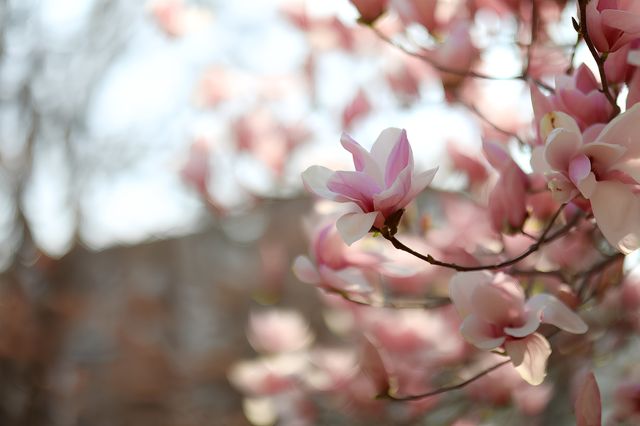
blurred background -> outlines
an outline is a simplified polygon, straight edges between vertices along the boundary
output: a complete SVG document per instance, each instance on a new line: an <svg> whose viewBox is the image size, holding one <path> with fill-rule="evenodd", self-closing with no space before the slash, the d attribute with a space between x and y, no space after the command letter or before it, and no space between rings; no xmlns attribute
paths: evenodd
<svg viewBox="0 0 640 426"><path fill-rule="evenodd" d="M0 0L0 411L1 425L247 425L241 397L226 379L230 365L253 354L245 333L250 310L265 306L296 306L323 334L316 290L297 281L291 272L291 260L308 249L301 219L312 207L302 190L300 172L313 163L337 168L351 160L337 141L344 130L369 147L382 129L392 126L407 128L419 168L443 165L435 185L446 190L460 188L460 176L450 173L442 155L453 145L472 156L480 150L480 134L488 126L466 108L444 104L450 90L467 91L477 107L506 130L520 129L531 117L526 85L521 81L484 81L471 87L456 87L457 81L444 86L434 69L382 41L373 31L357 24L358 13L348 1L222 0ZM477 17L473 42L483 49L497 33L505 36L505 44L494 43L485 51L481 70L506 77L520 73L520 51L511 41L515 23L488 12ZM422 28L408 28L413 41L429 43ZM391 19L382 24L395 29L400 24Z"/></svg>

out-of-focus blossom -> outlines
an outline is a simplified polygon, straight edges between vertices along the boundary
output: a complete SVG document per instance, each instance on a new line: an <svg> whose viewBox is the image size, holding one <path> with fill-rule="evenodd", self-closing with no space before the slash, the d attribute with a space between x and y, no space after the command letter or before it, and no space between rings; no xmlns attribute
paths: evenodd
<svg viewBox="0 0 640 426"><path fill-rule="evenodd" d="M571 77L561 74L556 76L556 86L554 94L545 97L536 84L530 84L531 95L535 118L535 123L539 123L544 115L553 111L561 111L570 115L574 118L582 131L594 124L607 122L612 112L612 107L605 96L600 90L600 86L592 72L585 64L581 64Z"/></svg>
<svg viewBox="0 0 640 426"><path fill-rule="evenodd" d="M363 90L360 89L348 105L344 108L342 115L342 126L346 129L350 128L353 122L367 115L371 110L371 105L368 98Z"/></svg>
<svg viewBox="0 0 640 426"><path fill-rule="evenodd" d="M298 312L289 310L277 310L275 309L262 312L252 313L249 318L248 339L256 351L270 353L279 353L295 351L306 347L313 341L313 336L307 323L303 317Z"/></svg>
<svg viewBox="0 0 640 426"><path fill-rule="evenodd" d="M633 0L590 0L587 4L586 8L587 28L589 35L596 49L602 52L612 52L618 50L627 43L635 39L640 37L640 2Z"/></svg>
<svg viewBox="0 0 640 426"><path fill-rule="evenodd" d="M333 223L321 226L312 236L311 257L299 256L295 259L293 266L294 272L299 279L304 282L317 285L328 290L335 290L352 293L367 293L372 291L371 283L374 273L371 267L381 262L382 257L373 253L369 253L361 250L355 246L347 246L338 233Z"/></svg>
<svg viewBox="0 0 640 426"><path fill-rule="evenodd" d="M628 84L628 93L627 97L626 104L627 109L629 109L640 102L640 69L636 69L633 74Z"/></svg>
<svg viewBox="0 0 640 426"><path fill-rule="evenodd" d="M487 374L472 383L466 388L466 392L473 400L491 404L495 406L503 406L511 402L523 413L527 415L536 415L543 411L553 394L553 387L545 383L537 386L533 386L524 381L513 365L506 365ZM488 368L504 360L500 355L488 353L483 358L478 367Z"/></svg>
<svg viewBox="0 0 640 426"><path fill-rule="evenodd" d="M382 132L372 147L371 152L367 151L348 135L343 134L341 141L344 148L352 153L356 171L333 171L321 166L312 166L303 172L302 177L307 190L321 197L350 204L351 211L339 218L336 225L345 242L350 245L368 233L373 225L381 229L386 219L405 207L431 182L438 168L419 173L414 173L413 155L405 130L390 128Z"/></svg>
<svg viewBox="0 0 640 426"><path fill-rule="evenodd" d="M521 228L527 217L527 201L526 197L529 183L526 175L504 149L497 144L485 141L483 147L487 159L498 171L500 176L489 196L489 202L488 206L493 227L498 232L512 232Z"/></svg>
<svg viewBox="0 0 640 426"><path fill-rule="evenodd" d="M161 29L168 35L172 37L178 37L184 35L187 31L196 30L211 22L211 16L210 12L195 6L188 6L181 0L152 0L147 5L147 7Z"/></svg>
<svg viewBox="0 0 640 426"><path fill-rule="evenodd" d="M638 424L640 421L640 382L628 380L618 386L615 392L615 405L614 414L616 421L628 422L624 424Z"/></svg>
<svg viewBox="0 0 640 426"><path fill-rule="evenodd" d="M466 154L453 143L447 143L447 152L452 162L454 169L463 172L467 177L469 185L472 186L478 185L484 183L488 177L488 172L486 166L480 161L473 157Z"/></svg>
<svg viewBox="0 0 640 426"><path fill-rule="evenodd" d="M589 373L584 379L578 393L575 403L576 426L601 426L601 401L599 388L593 373Z"/></svg>
<svg viewBox="0 0 640 426"><path fill-rule="evenodd" d="M211 141L205 137L199 136L193 143L190 148L188 158L180 170L180 174L184 181L193 186L199 193L204 195L208 194L207 186L210 175L210 165Z"/></svg>
<svg viewBox="0 0 640 426"><path fill-rule="evenodd" d="M436 68L441 67L445 69L440 72L442 83L445 89L451 88L459 85L465 77L465 73L469 72L479 55L479 51L473 43L469 31L469 23L460 21L452 25L451 30L444 42L434 49L424 53L433 63Z"/></svg>
<svg viewBox="0 0 640 426"><path fill-rule="evenodd" d="M530 49L528 75L533 78L537 79L541 79L546 76L563 74L569 65L569 60L564 49L556 45L544 43L536 43Z"/></svg>
<svg viewBox="0 0 640 426"><path fill-rule="evenodd" d="M245 394L257 396L258 395L271 395L280 393L288 390L295 386L297 378L302 374L306 367L306 362L305 358L297 355L280 355L276 357L264 358L259 358L249 361L241 361L235 364L229 372L228 376L231 383Z"/></svg>
<svg viewBox="0 0 640 426"><path fill-rule="evenodd" d="M460 330L465 339L480 349L490 350L503 347L522 378L532 385L541 384L546 374L546 361L551 352L549 343L544 336L536 332L541 323L552 324L568 332L580 334L587 332L587 326L581 318L554 296L547 294L538 294L526 301L524 291L515 279L503 273L493 275L485 271L458 273L451 280L449 288L450 297L463 321Z"/></svg>
<svg viewBox="0 0 640 426"><path fill-rule="evenodd" d="M640 182L640 144L635 142L640 130L640 105L636 105L614 119L605 126L593 142L586 143L575 120L562 112L548 113L541 122L541 135L546 141L546 146L534 149L532 163L534 170L545 173L551 190L558 202L567 202L579 196L589 201L597 224L608 241L622 252L627 253L640 247L640 198L636 187Z"/></svg>
<svg viewBox="0 0 640 426"><path fill-rule="evenodd" d="M368 24L372 24L376 20L386 11L389 0L349 0L356 8L360 14L361 21Z"/></svg>

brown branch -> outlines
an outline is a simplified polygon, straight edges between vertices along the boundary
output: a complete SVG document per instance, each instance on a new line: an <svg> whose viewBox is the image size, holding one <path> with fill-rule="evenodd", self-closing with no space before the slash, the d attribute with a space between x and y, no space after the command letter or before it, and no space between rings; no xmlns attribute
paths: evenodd
<svg viewBox="0 0 640 426"><path fill-rule="evenodd" d="M532 81L539 86L551 92L555 92L553 88L540 80L529 78L526 74L521 74L516 76L502 77L493 76L470 70L462 70L448 67L438 63L432 58L415 51L410 50L403 46L397 43L373 25L368 25L379 38L390 45L400 50L404 53L428 63L439 71L463 77L470 77L480 79L495 81L514 81L512 80Z"/></svg>
<svg viewBox="0 0 640 426"><path fill-rule="evenodd" d="M425 255L418 252L412 249L401 242L394 236L395 232L390 232L386 226L381 230L375 229L373 230L380 232L383 237L391 242L395 248L404 251L433 265L439 266L455 270L461 272L484 270L494 270L499 269L516 264L538 250L545 244L554 240L567 233L578 221L582 215L578 214L568 223L553 234L549 235L554 223L566 205L566 203L561 205L555 213L539 238L536 242L529 246L529 248L519 255L513 258L498 263L475 266L463 266L438 260L429 254Z"/></svg>
<svg viewBox="0 0 640 426"><path fill-rule="evenodd" d="M503 134L516 139L520 145L525 145L524 140L514 133L504 129L500 127L488 119L484 114L479 111L475 105L471 104L465 104L469 109L481 119L494 129L499 132Z"/></svg>
<svg viewBox="0 0 640 426"><path fill-rule="evenodd" d="M472 377L466 380L456 384L442 387L426 393L401 397L395 396L390 394L388 388L385 393L377 396L377 399L388 399L396 401L411 401L418 400L455 390L460 389L481 378L491 372L505 365L512 361L508 359L492 366L484 370Z"/></svg>
<svg viewBox="0 0 640 426"><path fill-rule="evenodd" d="M375 308L408 309L433 309L449 305L452 301L447 297L430 297L419 300L392 300L384 299L378 302L374 302L356 298L348 294L347 292L332 288L323 288L323 290L330 294L336 295L347 301L361 306L365 306Z"/></svg>
<svg viewBox="0 0 640 426"><path fill-rule="evenodd" d="M614 117L620 113L620 109L615 99L610 90L608 81L605 70L604 65L608 52L604 52L601 56L596 49L588 33L586 13L586 7L589 0L578 0L580 19L580 26L579 24L580 33L585 41L585 42L597 65L600 76L602 88L601 92L605 95L607 99L613 108L612 117Z"/></svg>

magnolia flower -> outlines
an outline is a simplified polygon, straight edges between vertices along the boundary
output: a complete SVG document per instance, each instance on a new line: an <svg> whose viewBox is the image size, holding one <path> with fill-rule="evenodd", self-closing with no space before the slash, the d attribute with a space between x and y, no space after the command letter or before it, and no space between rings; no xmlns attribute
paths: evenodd
<svg viewBox="0 0 640 426"><path fill-rule="evenodd" d="M640 105L636 105L615 118L602 129L592 142L587 142L591 137L587 132L583 135L574 119L563 112L553 112L545 115L541 123L540 133L547 145L535 149L532 156L532 165L535 171L544 173L555 199L560 202L567 202L579 196L589 200L596 222L606 239L623 253L628 253L640 247L640 196L637 191L637 186L640 182L640 144L635 140L640 131Z"/></svg>
<svg viewBox="0 0 640 426"><path fill-rule="evenodd" d="M333 171L321 166L313 166L304 171L302 175L303 182L307 190L318 196L339 202L350 203L351 211L338 219L336 226L345 242L350 245L368 233L372 226L381 228L387 218L402 209L420 193L432 180L437 170L437 167L421 173L414 173L413 154L404 129L388 128L382 132L369 153L346 133L341 136L342 146L353 155L355 171Z"/></svg>
<svg viewBox="0 0 640 426"><path fill-rule="evenodd" d="M568 332L580 334L587 332L587 326L581 318L554 296L547 294L538 294L526 301L524 291L514 278L503 273L494 274L484 271L457 273L451 280L449 286L450 297L463 321L460 331L465 339L480 349L491 350L502 347L510 358L516 369L523 379L533 385L541 384L546 373L546 363L551 351L549 343L544 336L536 332L541 323L552 324Z"/></svg>
<svg viewBox="0 0 640 426"><path fill-rule="evenodd" d="M576 70L572 76L557 75L555 79L556 87L554 94L545 97L535 84L530 85L532 101L536 123L546 114L553 111L561 111L573 116L582 130L596 123L606 123L611 115L612 108L606 97L600 90L599 84L592 72L586 65L582 64Z"/></svg>
<svg viewBox="0 0 640 426"><path fill-rule="evenodd" d="M528 177L515 162L504 148L497 144L484 141L483 146L485 156L494 168L499 171L500 176L489 196L489 203L488 207L493 228L498 232L508 233L521 228L527 218L527 192L529 185Z"/></svg>
<svg viewBox="0 0 640 426"><path fill-rule="evenodd" d="M612 52L620 48L634 39L640 37L640 3L636 0L592 0L587 3L586 9L587 27L591 39L595 47L601 52Z"/></svg>

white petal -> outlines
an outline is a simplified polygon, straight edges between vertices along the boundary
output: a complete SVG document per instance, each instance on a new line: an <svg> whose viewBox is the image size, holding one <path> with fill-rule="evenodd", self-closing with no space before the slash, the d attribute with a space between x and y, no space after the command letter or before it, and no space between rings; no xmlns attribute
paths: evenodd
<svg viewBox="0 0 640 426"><path fill-rule="evenodd" d="M535 333L525 338L516 340L510 340L505 343L505 349L520 376L531 385L538 385L542 383L546 374L546 368L547 360L551 352L550 344L542 335Z"/></svg>
<svg viewBox="0 0 640 426"><path fill-rule="evenodd" d="M472 272L458 272L452 277L449 283L449 296L453 303L460 317L464 318L472 312L472 295L476 287L480 285L487 285L491 283L493 279L493 275L487 271L474 271Z"/></svg>
<svg viewBox="0 0 640 426"><path fill-rule="evenodd" d="M350 245L359 240L369 232L375 221L379 213L377 212L372 212L370 213L348 213L339 218L336 223L336 227L338 231L347 245Z"/></svg>
<svg viewBox="0 0 640 426"><path fill-rule="evenodd" d="M626 255L640 247L640 195L636 194L631 190L631 186L620 182L604 181L597 183L590 199L593 212L596 222L606 239Z"/></svg>
<svg viewBox="0 0 640 426"><path fill-rule="evenodd" d="M343 198L338 194L331 191L326 187L329 180L335 172L325 167L315 165L306 169L302 174L303 184L308 191L320 197L329 199L334 201Z"/></svg>
<svg viewBox="0 0 640 426"><path fill-rule="evenodd" d="M474 315L469 315L464 320L460 328L460 332L462 335L468 342L481 349L490 350L497 348L502 345L505 340L504 336L495 337L491 336L492 329L490 325Z"/></svg>
<svg viewBox="0 0 640 426"><path fill-rule="evenodd" d="M535 314L540 318L541 322L553 325L568 332L576 334L584 334L588 329L587 324L574 312L570 309L561 301L554 296L549 294L538 294L529 299L526 304L526 309Z"/></svg>
<svg viewBox="0 0 640 426"><path fill-rule="evenodd" d="M305 256L298 256L294 261L292 268L294 273L299 280L303 282L311 284L315 284L319 282L320 278L316 269L315 265Z"/></svg>
<svg viewBox="0 0 640 426"><path fill-rule="evenodd" d="M398 128L388 128L383 130L373 145L371 151L371 155L375 161L379 166L381 170L385 170L387 161L394 147L400 140L403 130Z"/></svg>

